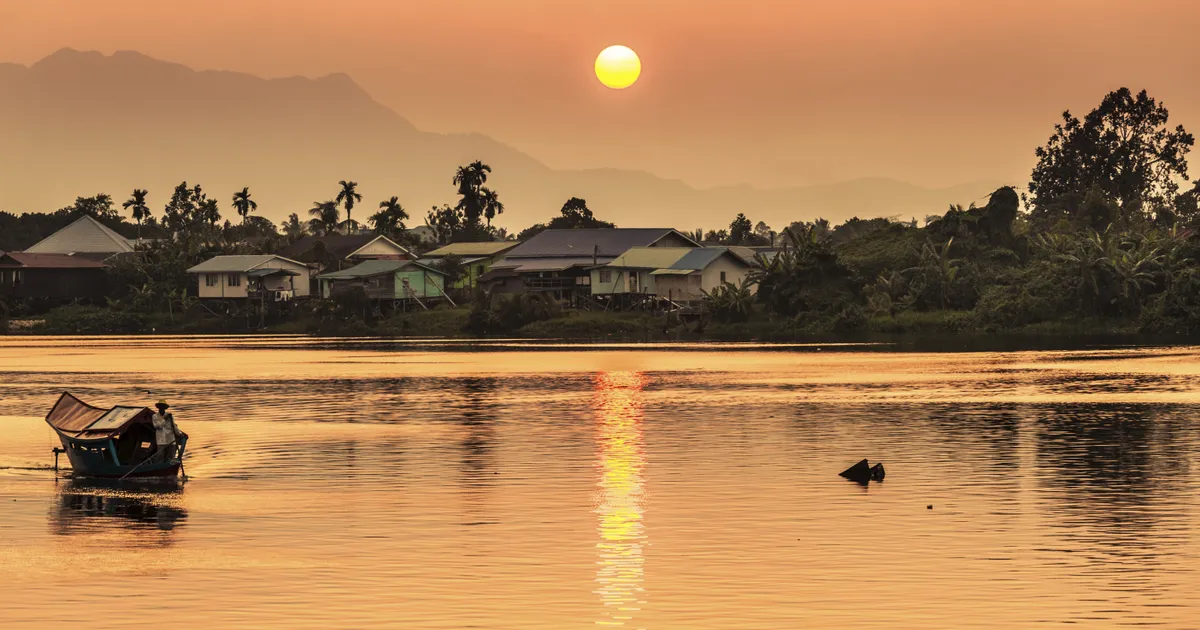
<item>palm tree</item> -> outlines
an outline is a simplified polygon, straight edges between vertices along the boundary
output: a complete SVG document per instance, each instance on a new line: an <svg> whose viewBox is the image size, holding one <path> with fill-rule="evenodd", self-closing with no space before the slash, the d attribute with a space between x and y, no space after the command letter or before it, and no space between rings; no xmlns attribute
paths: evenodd
<svg viewBox="0 0 1200 630"><path fill-rule="evenodd" d="M342 188L335 200L337 204L344 204L346 211L348 228L352 228L354 225L352 218L352 210L356 202L362 201L362 195L356 192L357 182L342 180L338 182Z"/></svg>
<svg viewBox="0 0 1200 630"><path fill-rule="evenodd" d="M340 221L340 212L337 202L333 200L322 202L314 202L313 206L309 211L309 215L313 217L310 223L310 229L315 232L319 231L322 235L326 235L336 230L337 225Z"/></svg>
<svg viewBox="0 0 1200 630"><path fill-rule="evenodd" d="M297 213L291 213L286 221L281 224L282 231L292 243L303 236L307 230L305 224L300 221Z"/></svg>
<svg viewBox="0 0 1200 630"><path fill-rule="evenodd" d="M394 196L387 200L379 203L381 210L368 219L378 234L393 235L396 231L405 229L404 221L409 219L409 215L399 202L398 197Z"/></svg>
<svg viewBox="0 0 1200 630"><path fill-rule="evenodd" d="M504 205L498 199L498 193L486 187L480 187L480 204L483 214L487 220L488 226L490 227L492 219L496 216L504 212Z"/></svg>
<svg viewBox="0 0 1200 630"><path fill-rule="evenodd" d="M242 191L235 193L232 198L232 202L238 214L242 217L243 227L249 214L257 209L257 203L249 198L251 195L247 187L244 187Z"/></svg>
<svg viewBox="0 0 1200 630"><path fill-rule="evenodd" d="M133 218L138 226L137 238L140 243L141 238L140 233L142 224L145 219L150 217L150 210L146 203L146 197L149 191L142 189L134 189L130 198L122 204L124 208L130 210Z"/></svg>
<svg viewBox="0 0 1200 630"><path fill-rule="evenodd" d="M492 170L490 166L476 160L468 165L459 167L451 182L458 187L458 194L462 197L456 207L463 212L468 224L477 224L480 218L484 214L486 201L481 193L487 181L488 174Z"/></svg>

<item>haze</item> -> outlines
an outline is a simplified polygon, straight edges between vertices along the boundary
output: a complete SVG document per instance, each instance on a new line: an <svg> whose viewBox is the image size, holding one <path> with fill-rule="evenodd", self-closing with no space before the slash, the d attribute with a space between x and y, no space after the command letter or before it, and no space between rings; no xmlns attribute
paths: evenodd
<svg viewBox="0 0 1200 630"><path fill-rule="evenodd" d="M891 177L926 186L947 186L975 180L1025 181L1034 147L1045 139L1062 109L1089 109L1107 91L1121 85L1147 89L1170 107L1175 121L1200 128L1200 85L1194 80L1200 43L1193 35L1200 7L1186 0L1146 2L1044 1L862 0L848 2L631 0L599 2L340 1L292 0L5 0L0 5L0 60L29 64L64 46L107 52L127 48L201 69L230 69L269 77L347 72L376 98L427 131L482 131L557 168L615 167L644 170L702 187L743 182L765 187L825 183L865 176ZM612 43L627 43L643 56L646 70L637 88L615 93L600 86L589 69L597 51Z"/></svg>

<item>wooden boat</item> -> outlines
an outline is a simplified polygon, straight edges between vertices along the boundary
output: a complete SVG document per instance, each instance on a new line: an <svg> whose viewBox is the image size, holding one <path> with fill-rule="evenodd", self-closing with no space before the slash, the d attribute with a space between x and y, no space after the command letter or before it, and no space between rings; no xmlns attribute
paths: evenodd
<svg viewBox="0 0 1200 630"><path fill-rule="evenodd" d="M179 443L175 453L168 457L156 445L154 428L152 423L153 411L147 407L116 406L106 410L86 404L69 393L63 393L46 417L46 421L57 433L62 444L61 452L66 454L76 475L107 478L176 476L180 469L186 438Z"/></svg>

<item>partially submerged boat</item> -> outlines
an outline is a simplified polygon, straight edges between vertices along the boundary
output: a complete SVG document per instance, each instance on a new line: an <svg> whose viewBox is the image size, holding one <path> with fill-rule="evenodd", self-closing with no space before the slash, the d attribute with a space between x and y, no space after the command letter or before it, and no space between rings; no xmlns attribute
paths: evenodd
<svg viewBox="0 0 1200 630"><path fill-rule="evenodd" d="M62 444L62 450L67 456L76 475L107 478L176 476L180 470L186 439L181 440L174 453L168 454L157 447L152 419L154 412L146 407L120 406L104 409L88 405L69 393L64 392L46 417L46 421L57 433Z"/></svg>

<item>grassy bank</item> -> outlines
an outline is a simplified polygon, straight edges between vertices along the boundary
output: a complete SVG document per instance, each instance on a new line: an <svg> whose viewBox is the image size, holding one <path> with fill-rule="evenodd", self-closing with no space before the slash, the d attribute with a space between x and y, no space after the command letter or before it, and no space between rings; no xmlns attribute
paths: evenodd
<svg viewBox="0 0 1200 630"><path fill-rule="evenodd" d="M1147 333L1137 319L1066 319L1002 328L983 323L974 311L905 311L892 316L872 316L848 328L837 328L837 322L808 318L781 318L758 312L741 322L680 322L672 318L644 313L561 310L546 319L525 323L509 330L495 331L487 336L550 339L646 341L667 339L737 341L798 341L836 337L856 338L906 336L971 336L1009 334L1038 336L1133 335ZM30 326L13 327L9 334L75 335L114 334L307 334L323 336L357 336L471 338L472 309L459 308L399 313L385 318L369 320L326 312L298 312L289 317L268 320L263 327L257 319L218 316L198 308L186 314L151 313L147 314L98 307L72 306L51 310Z"/></svg>

